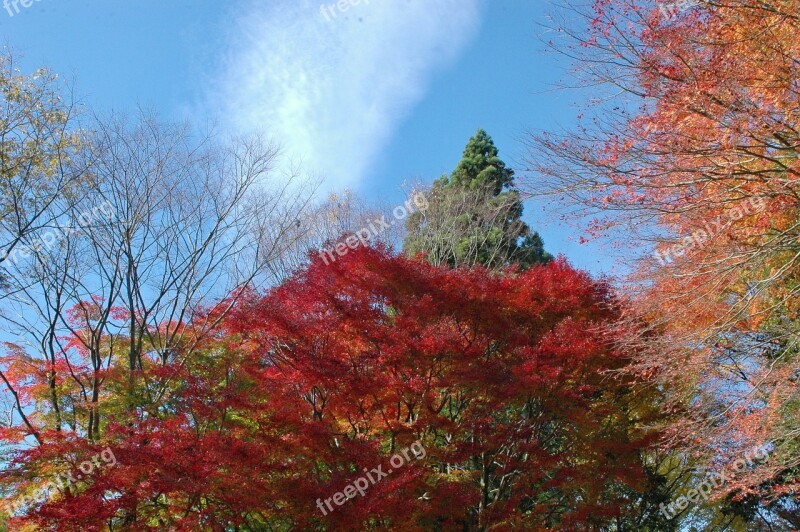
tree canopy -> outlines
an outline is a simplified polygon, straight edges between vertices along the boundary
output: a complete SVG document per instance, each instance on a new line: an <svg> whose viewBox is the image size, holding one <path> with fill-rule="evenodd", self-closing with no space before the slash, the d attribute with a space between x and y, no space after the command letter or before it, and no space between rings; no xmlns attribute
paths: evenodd
<svg viewBox="0 0 800 532"><path fill-rule="evenodd" d="M97 469L47 501L31 504L21 521L63 529L92 529L103 521L115 528L311 529L360 530L367 528L485 529L500 526L535 528L602 526L633 511L628 497L652 489L640 463L641 452L658 436L646 427L654 414L630 394L632 380L607 373L624 367L630 354L614 350L603 324L611 323L618 311L608 288L559 260L500 278L483 268L452 270L397 256L382 249L359 248L328 266L316 255L307 269L265 295L246 291L214 306L205 319L226 312L217 333L193 347L192 324L184 324L186 341L173 346L173 358L142 360L135 410L111 410L115 393L126 394L125 359L113 360L102 376L110 393L103 401L108 418L91 440L80 427L60 432L41 430L42 445L15 454L16 471L7 475L28 492L45 481L48 471L66 472L106 448L116 459L116 465ZM318 505L381 463L391 474L372 485L362 500L337 503L323 514ZM14 382L34 402L47 390L44 375L19 368ZM417 442L417 457L401 469L388 466L391 456ZM164 390L155 401L147 400L147 390ZM72 385L59 373L59 392ZM75 323L77 340L87 324ZM68 405L61 416L74 417Z"/></svg>

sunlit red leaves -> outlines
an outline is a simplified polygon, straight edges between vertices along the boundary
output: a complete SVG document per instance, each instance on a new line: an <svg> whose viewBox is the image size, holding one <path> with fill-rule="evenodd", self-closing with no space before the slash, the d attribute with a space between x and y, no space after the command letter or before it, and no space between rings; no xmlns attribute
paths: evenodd
<svg viewBox="0 0 800 532"><path fill-rule="evenodd" d="M360 530L368 523L407 530L484 525L540 527L583 522L588 516L619 513L622 500L608 493L613 485L639 486L642 476L639 452L652 436L635 428L626 405L629 382L607 373L625 366L628 358L615 350L607 326L617 313L607 287L559 260L521 273L441 269L378 249L361 248L328 265L314 257L309 268L263 296L246 289L221 304L234 309L192 357L178 356L166 364L148 364L138 373L150 392L138 391L140 406L106 413L101 440L92 445L73 434L74 450L103 445L111 446L119 463L79 486L67 498L55 498L29 517L34 523L74 530L94 530L108 517L135 529L224 529L236 525ZM333 496L365 471L387 463L391 456L420 439L426 456L408 463L326 516L320 513L315 501ZM65 450L66 436L47 436L36 460L23 453L20 463L43 466L45 454L56 461ZM562 495L575 503L565 510L559 501ZM219 306L201 316L213 320ZM126 374L109 373L112 384Z"/></svg>
<svg viewBox="0 0 800 532"><path fill-rule="evenodd" d="M548 420L574 423L573 438L586 438L610 412L599 407L598 394L606 386L618 386L604 371L622 367L627 360L612 351L601 327L615 315L606 288L560 261L519 274L498 275L482 270L445 270L404 258L392 257L380 250L362 249L328 266L319 260L264 299L248 301L227 320L232 333L262 344L253 350L275 363L280 370L268 377L287 403L302 395L308 406L298 411L298 423L312 418L328 424L329 438L376 439L432 436L430 453L441 463L459 464L489 452L531 483L521 482L521 491L542 489L544 467L553 472L567 466L561 458L544 451L532 436L533 427L511 421L532 397L546 405ZM471 472L461 482L428 466L427 485L407 494L407 514L431 512L440 501L477 489ZM501 521L513 515L521 494L512 492L485 513L487 519ZM553 481L562 489L581 489L583 482L605 482L609 478L593 470L580 470L580 482ZM468 519L466 508L449 508L442 518ZM622 452L632 469L636 469L635 451ZM517 456L538 456L542 461L515 462ZM599 417L593 421L586 417L590 403ZM443 445L437 440L447 434L450 443ZM369 510L370 501L357 502Z"/></svg>

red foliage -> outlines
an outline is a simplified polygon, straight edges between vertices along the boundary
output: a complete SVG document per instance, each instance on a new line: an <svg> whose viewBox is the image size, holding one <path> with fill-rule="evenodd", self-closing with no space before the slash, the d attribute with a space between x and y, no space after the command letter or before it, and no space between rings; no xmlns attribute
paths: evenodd
<svg viewBox="0 0 800 532"><path fill-rule="evenodd" d="M316 257L308 268L262 298L251 292L236 295L240 301L202 355L179 364L146 371L151 384L167 378L178 383L156 404L143 405L135 412L118 412L104 428L103 438L118 462L32 513L27 521L64 530L92 530L106 527L109 520L129 529L228 530L235 526L250 530L273 528L360 530L367 526L401 529L456 529L512 525L538 529L588 526L620 512L624 489L644 488L640 452L654 436L639 428L627 383L607 373L625 366L627 358L613 349L606 327L618 313L607 288L561 260L520 273L497 274L481 269L451 271L365 247L327 266ZM419 441L425 452L370 487L367 492L322 515L318 505L373 468L391 469L390 457ZM70 452L87 454L98 448L75 437L48 438L42 447L19 456L21 463L43 462Z"/></svg>

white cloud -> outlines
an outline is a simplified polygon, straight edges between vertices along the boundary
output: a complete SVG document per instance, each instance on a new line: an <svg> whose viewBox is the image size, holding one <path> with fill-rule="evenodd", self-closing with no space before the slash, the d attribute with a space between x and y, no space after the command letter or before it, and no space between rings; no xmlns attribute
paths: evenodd
<svg viewBox="0 0 800 532"><path fill-rule="evenodd" d="M355 184L364 177L369 165L413 106L423 97L436 70L453 61L476 34L480 23L482 0L363 0L342 13L331 0L325 2L327 18L314 0L262 0L244 9L230 38L225 64L214 92L214 101L222 113L222 123L236 132L262 131L267 133L281 143L290 157L302 160L305 169L327 177L325 188L331 189Z"/></svg>

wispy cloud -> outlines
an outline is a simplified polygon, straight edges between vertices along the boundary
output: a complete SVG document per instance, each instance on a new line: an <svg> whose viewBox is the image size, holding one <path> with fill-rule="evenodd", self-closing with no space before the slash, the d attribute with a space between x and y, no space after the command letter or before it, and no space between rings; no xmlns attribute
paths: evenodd
<svg viewBox="0 0 800 532"><path fill-rule="evenodd" d="M481 0L363 0L342 13L331 0L325 1L325 15L318 0L261 0L242 10L229 41L225 64L214 92L214 100L223 113L222 122L238 132L257 131L267 132L282 144L290 157L302 160L305 169L327 177L326 189L355 184L364 177L370 163L414 105L423 98L435 71L457 58L477 32L481 17Z"/></svg>

